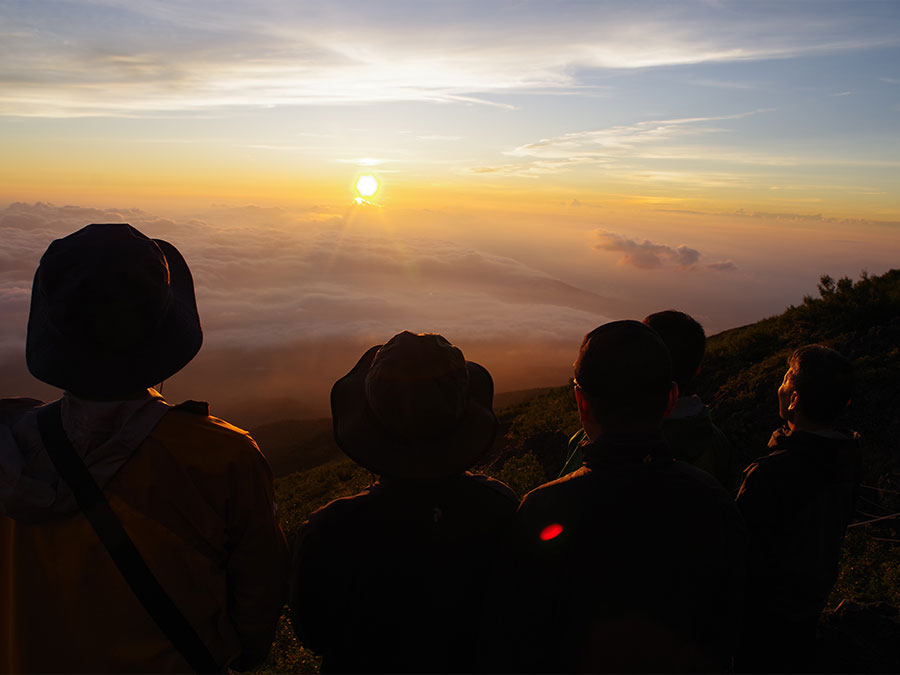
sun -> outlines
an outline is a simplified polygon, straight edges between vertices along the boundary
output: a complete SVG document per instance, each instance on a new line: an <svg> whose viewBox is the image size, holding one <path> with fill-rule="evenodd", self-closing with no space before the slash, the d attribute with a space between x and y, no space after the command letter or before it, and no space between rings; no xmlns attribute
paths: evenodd
<svg viewBox="0 0 900 675"><path fill-rule="evenodd" d="M360 196L365 197L371 197L378 191L379 183L375 176L370 174L366 174L359 177L356 183L356 189Z"/></svg>

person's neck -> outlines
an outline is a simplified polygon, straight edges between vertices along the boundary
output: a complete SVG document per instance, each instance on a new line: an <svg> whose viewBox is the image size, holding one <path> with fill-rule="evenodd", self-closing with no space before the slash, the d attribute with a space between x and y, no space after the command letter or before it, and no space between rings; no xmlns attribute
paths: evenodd
<svg viewBox="0 0 900 675"><path fill-rule="evenodd" d="M832 425L818 423L807 418L798 417L793 420L789 420L787 423L791 432L797 431L804 432L816 433L828 430L832 428Z"/></svg>
<svg viewBox="0 0 900 675"><path fill-rule="evenodd" d="M602 436L622 438L631 436L634 437L647 437L652 436L661 432L662 426L661 422L657 424L626 425L608 424L596 424L584 427L589 439L594 443Z"/></svg>
<svg viewBox="0 0 900 675"><path fill-rule="evenodd" d="M84 395L69 391L65 392L69 395L82 400L96 402L102 402L125 401L138 400L147 397L149 389L145 388L122 395L111 397L100 396L92 395L93 396Z"/></svg>

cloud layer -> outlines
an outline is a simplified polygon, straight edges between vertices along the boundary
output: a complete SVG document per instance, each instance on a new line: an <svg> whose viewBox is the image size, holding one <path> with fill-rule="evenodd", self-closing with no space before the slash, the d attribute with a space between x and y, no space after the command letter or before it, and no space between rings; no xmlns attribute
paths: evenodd
<svg viewBox="0 0 900 675"><path fill-rule="evenodd" d="M91 222L129 222L149 236L169 240L183 253L192 270L205 338L204 347L187 380L210 387L221 397L240 396L242 391L266 390L268 396L296 396L322 404L333 381L349 368L365 347L382 342L401 330L442 333L466 350L468 344L500 361L484 366L509 375L497 385L509 389L521 382L521 359L501 356L535 344L531 374L550 367L563 382L572 357L559 358L556 350L573 351L584 333L605 320L605 298L573 286L518 261L444 240L386 234L360 215L354 220L311 221L277 209L219 209L199 218L174 221L133 209L105 210L18 203L0 212L0 326L0 374L5 382L25 382L21 367L32 275L48 243Z"/></svg>

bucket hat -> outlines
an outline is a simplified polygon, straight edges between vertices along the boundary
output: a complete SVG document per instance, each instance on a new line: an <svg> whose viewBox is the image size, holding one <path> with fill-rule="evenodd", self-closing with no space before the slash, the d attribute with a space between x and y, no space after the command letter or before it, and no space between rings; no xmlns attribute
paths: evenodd
<svg viewBox="0 0 900 675"><path fill-rule="evenodd" d="M466 361L461 350L438 334L416 334L404 330L384 344L368 349L350 372L335 383L330 394L335 439L341 449L358 464L381 475L408 480L429 480L452 476L469 468L490 449L497 429L497 421L492 409L493 381L488 371L477 363Z"/></svg>
<svg viewBox="0 0 900 675"><path fill-rule="evenodd" d="M126 223L92 224L51 243L41 260L34 277L26 342L26 362L31 374L41 381L87 398L115 398L159 383L183 368L197 354L203 341L191 274L183 257L174 246L163 240L151 239Z"/></svg>

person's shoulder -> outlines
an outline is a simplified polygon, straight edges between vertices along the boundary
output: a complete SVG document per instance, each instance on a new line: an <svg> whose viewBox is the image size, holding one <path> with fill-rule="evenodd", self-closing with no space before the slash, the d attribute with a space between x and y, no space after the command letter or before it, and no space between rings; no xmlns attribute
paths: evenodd
<svg viewBox="0 0 900 675"><path fill-rule="evenodd" d="M33 409L45 405L42 401L26 397L13 397L11 398L0 398L0 424L11 425L23 414Z"/></svg>
<svg viewBox="0 0 900 675"><path fill-rule="evenodd" d="M665 467L668 473L683 481L695 483L709 489L723 489L720 482L709 473L702 469L687 461L676 459Z"/></svg>
<svg viewBox="0 0 900 675"><path fill-rule="evenodd" d="M716 502L729 508L733 507L733 498L731 494L718 479L706 471L686 461L676 460L666 469L664 483L668 484L673 494L689 497L690 501L697 502L701 500L705 503Z"/></svg>
<svg viewBox="0 0 900 675"><path fill-rule="evenodd" d="M257 445L248 432L219 418L209 415L208 403L190 401L172 407L162 418L153 431L151 437L169 447L191 447L191 456L200 457L207 456L218 463L237 461L255 462L264 459Z"/></svg>
<svg viewBox="0 0 900 675"><path fill-rule="evenodd" d="M508 485L501 481L491 477L481 474L475 474L467 472L463 479L467 485L483 494L502 502L507 502L513 505L513 509L517 506L520 500L518 496Z"/></svg>
<svg viewBox="0 0 900 675"><path fill-rule="evenodd" d="M747 489L752 487L759 491L768 490L779 484L792 482L795 474L803 470L802 463L798 461L797 456L783 449L779 449L757 458L744 469L741 493L746 493Z"/></svg>
<svg viewBox="0 0 900 675"><path fill-rule="evenodd" d="M676 442L687 443L692 441L707 444L711 442L727 441L724 433L715 425L708 407L704 405L701 410L693 414L676 418L672 417L666 418L663 423L663 430L664 434L670 442Z"/></svg>
<svg viewBox="0 0 900 675"><path fill-rule="evenodd" d="M816 431L795 431L781 435L773 434L773 441L777 438L781 439L778 447L792 448L790 447L809 448L813 450L836 448L837 449L852 448L858 446L861 440L861 435L857 432L846 428L833 427Z"/></svg>
<svg viewBox="0 0 900 675"><path fill-rule="evenodd" d="M815 457L814 451L818 448L821 439L817 439L815 435L803 432L791 431L784 429L777 429L772 435L768 444L769 453L755 459L746 471L747 476L753 475L756 480L773 479L807 470L811 460Z"/></svg>
<svg viewBox="0 0 900 675"><path fill-rule="evenodd" d="M526 513L540 510L554 504L570 505L577 501L573 496L581 489L587 489L587 483L593 473L588 467L582 466L581 468L554 480L541 485L533 489L525 495L519 508L520 513Z"/></svg>
<svg viewBox="0 0 900 675"><path fill-rule="evenodd" d="M208 402L189 400L173 406L163 418L172 425L177 426L200 433L213 433L250 439L248 432L220 418L211 415Z"/></svg>
<svg viewBox="0 0 900 675"><path fill-rule="evenodd" d="M356 494L335 499L314 510L303 525L304 529L308 531L318 531L345 526L349 523L364 519L365 516L370 516L373 509L378 510L379 497L370 487Z"/></svg>

